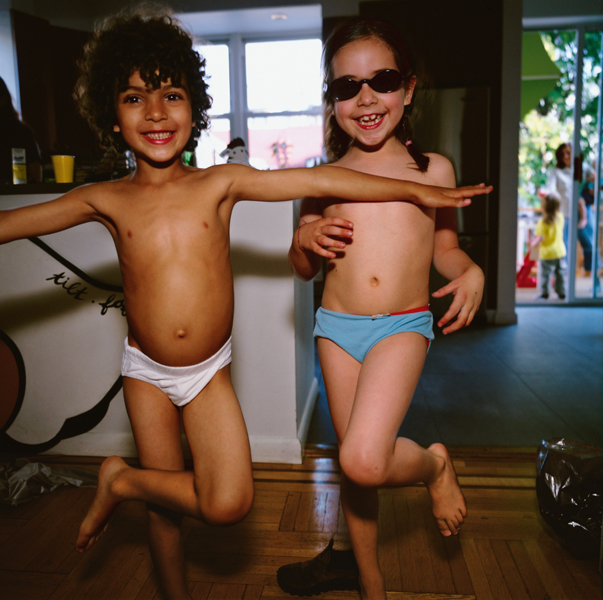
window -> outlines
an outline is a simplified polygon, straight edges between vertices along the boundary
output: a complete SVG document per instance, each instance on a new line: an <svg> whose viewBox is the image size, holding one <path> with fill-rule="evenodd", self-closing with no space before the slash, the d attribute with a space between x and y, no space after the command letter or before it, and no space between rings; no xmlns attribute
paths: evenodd
<svg viewBox="0 0 603 600"><path fill-rule="evenodd" d="M201 167L227 162L220 154L232 138L241 136L246 142L252 166L262 169L272 169L313 165L321 160L323 139L321 100L322 79L320 65L322 44L320 38L276 40L248 40L232 35L229 39L197 47L198 51L206 58L209 89L214 101L210 114L212 118L210 130L202 135L196 154L197 165Z"/></svg>

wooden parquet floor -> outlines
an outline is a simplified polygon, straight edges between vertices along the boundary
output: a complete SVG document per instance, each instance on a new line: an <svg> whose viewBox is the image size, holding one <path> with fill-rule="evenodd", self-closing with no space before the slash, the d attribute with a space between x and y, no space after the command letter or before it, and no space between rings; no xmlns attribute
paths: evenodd
<svg viewBox="0 0 603 600"><path fill-rule="evenodd" d="M386 490L381 493L380 558L391 600L602 600L598 560L576 560L549 536L539 515L535 491L535 452L516 450L458 449L451 454L468 503L469 515L459 537L444 539L436 530L430 511L428 494L423 486ZM188 578L194 600L279 600L289 597L277 587L275 573L279 566L315 556L335 533L346 533L339 505L339 468L332 449L309 449L303 465L255 464L256 496L252 511L241 524L219 530L186 518L184 528ZM94 495L94 490L64 487L18 507L0 506L0 599L5 600L151 600L160 598L146 542L146 518L143 503L129 502L119 507L102 539L83 556L74 551L77 528ZM44 457L45 464L73 464L95 468L99 461ZM324 600L346 600L360 597L354 591L323 594Z"/></svg>

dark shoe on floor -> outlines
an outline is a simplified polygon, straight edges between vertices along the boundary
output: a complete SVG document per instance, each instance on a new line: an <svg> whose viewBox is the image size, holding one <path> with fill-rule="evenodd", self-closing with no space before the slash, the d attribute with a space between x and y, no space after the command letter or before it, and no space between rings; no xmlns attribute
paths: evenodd
<svg viewBox="0 0 603 600"><path fill-rule="evenodd" d="M548 300L549 296L548 294L541 294L534 299L539 300Z"/></svg>
<svg viewBox="0 0 603 600"><path fill-rule="evenodd" d="M339 551L333 549L333 537L326 548L312 560L285 565L279 568L277 572L277 581L282 590L290 594L302 596L308 596L332 590L359 590L358 569L352 550Z"/></svg>
<svg viewBox="0 0 603 600"><path fill-rule="evenodd" d="M565 300L566 296L562 294L559 294L558 297L561 300Z"/></svg>

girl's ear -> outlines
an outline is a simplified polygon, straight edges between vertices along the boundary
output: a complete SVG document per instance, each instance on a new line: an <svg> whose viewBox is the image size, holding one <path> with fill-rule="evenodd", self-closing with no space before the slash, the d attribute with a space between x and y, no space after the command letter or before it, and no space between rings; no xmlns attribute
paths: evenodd
<svg viewBox="0 0 603 600"><path fill-rule="evenodd" d="M408 105L411 103L415 86L416 86L417 80L416 76L413 75L405 84L405 92L404 105Z"/></svg>
<svg viewBox="0 0 603 600"><path fill-rule="evenodd" d="M115 123L113 127L113 131L117 133L121 132L120 131L120 127L119 124Z"/></svg>

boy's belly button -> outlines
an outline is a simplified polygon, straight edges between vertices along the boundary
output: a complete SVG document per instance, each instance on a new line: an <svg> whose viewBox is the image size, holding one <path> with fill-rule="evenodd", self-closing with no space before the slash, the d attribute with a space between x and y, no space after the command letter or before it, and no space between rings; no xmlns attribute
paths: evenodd
<svg viewBox="0 0 603 600"><path fill-rule="evenodd" d="M378 278L374 277L373 276L370 280L370 284L372 287L376 287L379 285L379 281Z"/></svg>
<svg viewBox="0 0 603 600"><path fill-rule="evenodd" d="M176 334L178 338L183 338L186 336L186 332L184 329L180 329L176 331Z"/></svg>

